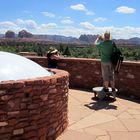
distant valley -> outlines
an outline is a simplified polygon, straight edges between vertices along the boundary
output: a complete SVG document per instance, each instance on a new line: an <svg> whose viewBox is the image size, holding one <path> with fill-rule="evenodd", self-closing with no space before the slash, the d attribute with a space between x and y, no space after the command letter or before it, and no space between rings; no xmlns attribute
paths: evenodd
<svg viewBox="0 0 140 140"><path fill-rule="evenodd" d="M85 45L83 44L88 45L93 44L95 40L97 37L97 35L84 34L82 35L78 38L74 37L68 37L60 35L34 35L30 38L27 39L31 40L29 39L34 40L43 41L47 42L62 43L72 44ZM117 44L126 45L138 45L139 47L140 43L140 38L136 37L128 39L114 39L114 40ZM0 34L0 38L4 38L4 34ZM15 38L17 38L16 36Z"/></svg>
<svg viewBox="0 0 140 140"><path fill-rule="evenodd" d="M34 35L34 38L43 40L48 41L59 43L63 43L78 44L93 44L95 40L97 37L97 35L91 35L83 34L85 35L81 35L79 38L73 37L69 37L58 35ZM114 39L114 40L117 44L132 45L140 45L140 38L136 37L135 38L125 39Z"/></svg>

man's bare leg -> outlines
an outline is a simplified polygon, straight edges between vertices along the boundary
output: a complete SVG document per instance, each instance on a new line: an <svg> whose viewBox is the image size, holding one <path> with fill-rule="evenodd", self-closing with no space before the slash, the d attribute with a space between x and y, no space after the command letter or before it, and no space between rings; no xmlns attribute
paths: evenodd
<svg viewBox="0 0 140 140"><path fill-rule="evenodd" d="M103 84L103 90L104 92L108 92L109 91L108 86L109 88L109 81L104 81Z"/></svg>
<svg viewBox="0 0 140 140"><path fill-rule="evenodd" d="M103 87L108 88L109 86L109 81L104 81L103 85L104 83Z"/></svg>
<svg viewBox="0 0 140 140"><path fill-rule="evenodd" d="M110 81L111 87L114 88L115 88L115 82L114 81Z"/></svg>
<svg viewBox="0 0 140 140"><path fill-rule="evenodd" d="M110 81L110 82L112 88L112 92L113 90L112 94L114 98L115 99L116 99L116 95L115 86L115 82L114 81Z"/></svg>

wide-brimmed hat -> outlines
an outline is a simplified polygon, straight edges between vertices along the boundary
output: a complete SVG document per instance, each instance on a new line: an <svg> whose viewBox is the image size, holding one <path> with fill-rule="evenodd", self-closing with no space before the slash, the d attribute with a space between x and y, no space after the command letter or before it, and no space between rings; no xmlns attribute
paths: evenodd
<svg viewBox="0 0 140 140"><path fill-rule="evenodd" d="M49 48L51 49L47 52L50 53L54 53L58 52L58 50L54 48Z"/></svg>
<svg viewBox="0 0 140 140"><path fill-rule="evenodd" d="M52 51L49 52L51 53L55 53L59 51L56 49Z"/></svg>

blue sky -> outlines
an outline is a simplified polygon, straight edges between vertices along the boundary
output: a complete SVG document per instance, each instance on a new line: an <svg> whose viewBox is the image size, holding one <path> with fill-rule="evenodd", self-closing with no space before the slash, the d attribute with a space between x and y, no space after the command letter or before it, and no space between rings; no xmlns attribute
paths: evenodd
<svg viewBox="0 0 140 140"><path fill-rule="evenodd" d="M140 0L0 0L0 33L4 33L8 30L14 30L17 34L20 30L24 29L34 34L51 34L78 37L82 34L102 34L106 31L110 31L113 38L123 38L140 37L140 7L139 9L140 4Z"/></svg>

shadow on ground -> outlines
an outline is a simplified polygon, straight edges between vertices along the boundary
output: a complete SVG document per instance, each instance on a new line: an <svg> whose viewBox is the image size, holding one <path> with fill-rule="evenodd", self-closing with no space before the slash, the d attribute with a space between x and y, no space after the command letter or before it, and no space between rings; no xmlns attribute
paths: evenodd
<svg viewBox="0 0 140 140"><path fill-rule="evenodd" d="M94 101L88 104L83 105L87 107L90 109L96 110L107 109L115 109L116 111L117 108L118 107L112 104L111 103L115 101L114 98L109 97L105 97L104 99L100 101L97 97L92 97L91 99Z"/></svg>

